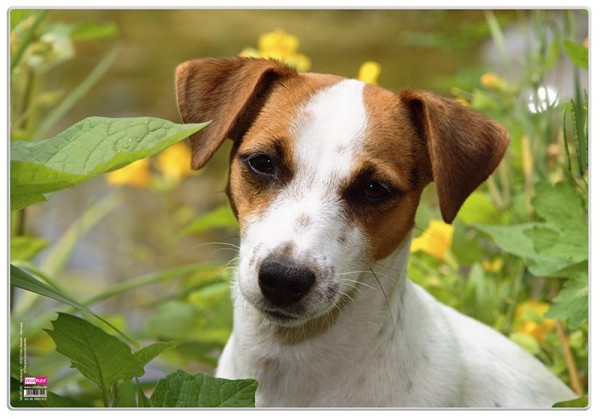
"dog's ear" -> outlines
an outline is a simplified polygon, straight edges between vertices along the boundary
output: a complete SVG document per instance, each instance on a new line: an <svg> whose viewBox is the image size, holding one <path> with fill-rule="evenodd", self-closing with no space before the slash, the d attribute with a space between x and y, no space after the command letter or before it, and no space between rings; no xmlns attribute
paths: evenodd
<svg viewBox="0 0 600 419"><path fill-rule="evenodd" d="M509 143L509 136L504 128L484 115L475 111L456 101L445 99L430 93L421 91L407 91L400 93L401 100L407 105L412 122L424 144L430 164L431 178L436 184L442 217L446 223L452 222L464 201L492 172L500 162Z"/></svg>
<svg viewBox="0 0 600 419"><path fill-rule="evenodd" d="M209 160L226 138L236 140L243 135L266 100L274 82L283 77L289 77L297 74L294 70L277 61L246 58L205 58L181 63L176 70L176 93L180 114L184 122L189 123L212 121L210 125L190 137L192 149L192 168L199 169Z"/></svg>

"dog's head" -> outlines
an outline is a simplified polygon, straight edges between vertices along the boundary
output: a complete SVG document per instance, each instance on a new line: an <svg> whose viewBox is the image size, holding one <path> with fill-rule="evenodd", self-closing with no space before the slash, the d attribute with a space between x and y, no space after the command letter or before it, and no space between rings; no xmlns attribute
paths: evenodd
<svg viewBox="0 0 600 419"><path fill-rule="evenodd" d="M242 238L237 286L246 300L274 322L285 325L297 325L328 312L356 287L353 272L363 271L374 262L388 256L405 241L414 225L414 215L423 189L431 180L436 183L442 216L446 222L451 222L466 198L497 166L508 144L507 132L488 118L455 101L447 100L426 92L407 91L396 94L376 86L335 76L297 72L276 61L239 58L227 59L206 58L182 63L177 70L177 97L181 115L185 122L214 121L191 138L193 168L200 169L228 137L233 140L228 191L233 210L239 222Z"/></svg>

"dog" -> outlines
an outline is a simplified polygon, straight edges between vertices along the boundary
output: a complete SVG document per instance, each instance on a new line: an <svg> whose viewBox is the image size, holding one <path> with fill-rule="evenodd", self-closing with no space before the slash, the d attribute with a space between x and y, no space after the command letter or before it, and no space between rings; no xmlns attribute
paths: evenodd
<svg viewBox="0 0 600 419"><path fill-rule="evenodd" d="M377 86L333 75L300 73L275 60L243 58L205 58L182 63L176 69L176 97L183 122L213 122L190 138L193 169L202 168L227 138L233 140L227 192L233 212L239 222L241 238L239 263L231 289L234 303L234 329L219 361L216 376L231 379L252 378L259 381L255 404L260 407L462 407L549 408L556 402L577 398L574 393L537 360L495 330L440 303L406 277L415 214L423 187L434 181L444 222L450 223L469 194L489 176L501 160L509 142L507 131L491 119L457 102L424 91L408 90L396 94Z"/></svg>

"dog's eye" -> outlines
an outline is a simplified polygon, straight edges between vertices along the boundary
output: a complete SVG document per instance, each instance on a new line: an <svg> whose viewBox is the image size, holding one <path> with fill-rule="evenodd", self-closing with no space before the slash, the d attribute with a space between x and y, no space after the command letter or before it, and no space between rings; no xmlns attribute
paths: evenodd
<svg viewBox="0 0 600 419"><path fill-rule="evenodd" d="M380 206L395 198L402 196L403 192L399 188L395 187L383 180L377 180L368 175L363 174L348 188L343 193L343 198L347 201L351 208L361 211L375 207L380 208Z"/></svg>
<svg viewBox="0 0 600 419"><path fill-rule="evenodd" d="M276 166L272 158L265 154L260 154L249 157L246 161L249 167L257 174L262 175L272 176L276 174Z"/></svg>
<svg viewBox="0 0 600 419"><path fill-rule="evenodd" d="M362 195L365 200L373 202L379 202L389 198L392 194L389 188L385 185L379 182L375 181L371 181L365 183L362 189Z"/></svg>

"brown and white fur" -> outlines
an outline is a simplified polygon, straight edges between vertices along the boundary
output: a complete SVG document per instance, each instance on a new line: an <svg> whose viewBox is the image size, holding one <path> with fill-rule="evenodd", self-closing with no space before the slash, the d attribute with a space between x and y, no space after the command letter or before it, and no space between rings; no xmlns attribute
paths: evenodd
<svg viewBox="0 0 600 419"><path fill-rule="evenodd" d="M450 223L469 194L488 177L500 161L508 144L507 132L492 120L458 103L423 91L391 92L377 86L335 76L297 72L275 61L239 58L225 59L206 58L183 63L178 67L176 84L179 109L185 123L213 120L211 124L191 137L194 169L202 168L227 137L232 140L228 194L241 231L240 258L232 289L234 302L234 329L218 365L217 375L226 378L255 378L259 383L256 399L257 406L405 407L551 407L554 402L575 398L574 394L538 361L496 331L440 303L408 279L406 272L415 213L424 186L435 181L443 220Z"/></svg>

